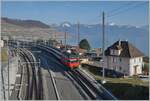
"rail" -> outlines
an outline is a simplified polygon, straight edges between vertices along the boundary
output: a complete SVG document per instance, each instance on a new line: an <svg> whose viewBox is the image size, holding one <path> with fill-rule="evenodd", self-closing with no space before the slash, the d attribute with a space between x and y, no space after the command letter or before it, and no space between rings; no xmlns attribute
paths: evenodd
<svg viewBox="0 0 150 101"><path fill-rule="evenodd" d="M48 69L48 71L50 75L52 81L53 87L54 85L54 89L56 96L57 100L60 100L60 97L57 89L55 80L51 71Z"/></svg>
<svg viewBox="0 0 150 101"><path fill-rule="evenodd" d="M18 98L20 100L22 100L21 94L23 86L22 86L24 78L24 74L23 76L24 72L24 66L21 71L21 82L19 91Z"/></svg>
<svg viewBox="0 0 150 101"><path fill-rule="evenodd" d="M83 89L86 90L86 91L91 98L92 99L99 99L112 100L116 100L117 98L115 97L107 90L101 85L99 83L99 88L97 87L93 84L92 83L90 80L85 77L85 75L82 75L81 71L77 70L71 70L72 75L71 73L70 75L79 83L80 87L81 85ZM43 49L52 54L58 59L60 60L61 58L61 53L59 51L52 48L51 47L43 46L42 47L41 45L37 47ZM87 88L89 88L92 90L87 90ZM78 76L78 79L77 77L75 78L74 76Z"/></svg>
<svg viewBox="0 0 150 101"><path fill-rule="evenodd" d="M30 66L32 70L31 69L32 73L32 81L29 76L30 76L30 71L28 70L27 74L28 72L28 90L27 95L28 93L27 98L28 99L32 99L33 97L33 92L31 91L35 90L34 94L35 92L35 100L37 97L37 85L36 78L35 69L35 65L32 63L29 62L34 62L35 60L34 56L30 54L33 54L28 51L23 49L20 49L21 52L20 52L25 59L26 62L29 69L29 65ZM24 98L20 96L22 96L22 95L23 90L22 92L23 85L22 83L23 81L24 76L21 80L21 85L19 93L19 98L20 100Z"/></svg>
<svg viewBox="0 0 150 101"><path fill-rule="evenodd" d="M74 74L75 73L69 72L71 73L67 73L79 84L77 85L81 85L79 86L85 91L83 92L87 92L86 93L90 99L95 100L96 100L96 96L91 89L87 86L85 82L83 82L81 78Z"/></svg>
<svg viewBox="0 0 150 101"><path fill-rule="evenodd" d="M102 88L102 85L101 88L99 88L95 85L84 75L83 75L79 69L78 69L73 71L75 74L76 75L78 75L82 80L83 81L87 84L88 87L89 85L89 89L90 87L93 91L94 93L95 91L95 95L96 94L98 98L95 99L97 99L101 98L105 100L113 100L111 99L116 100L118 100L112 95L109 94L111 93L108 93L106 89ZM97 82L97 84L98 84L98 83Z"/></svg>

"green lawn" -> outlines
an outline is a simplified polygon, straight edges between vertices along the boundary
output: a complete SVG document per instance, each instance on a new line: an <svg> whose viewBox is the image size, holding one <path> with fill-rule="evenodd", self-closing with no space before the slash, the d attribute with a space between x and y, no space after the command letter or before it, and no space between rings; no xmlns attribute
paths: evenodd
<svg viewBox="0 0 150 101"><path fill-rule="evenodd" d="M126 78L110 78L106 77L105 79L109 82L114 83L125 83L130 84L134 86L134 85L138 85L148 87L149 86L149 82L146 82L145 80L145 82L136 77ZM102 80L102 77L100 76L95 75L95 79L98 80Z"/></svg>
<svg viewBox="0 0 150 101"><path fill-rule="evenodd" d="M104 87L114 94L114 97L115 95L118 99L123 100L148 100L149 98L149 82L145 82L136 77L128 78L110 78L106 77L105 80L108 82L102 85L104 86ZM89 68L85 68L87 69L83 68L86 70L92 74L93 74L94 78L99 82L101 83L102 77L103 76L101 76L96 73L95 74L95 69L93 70L92 68L92 70Z"/></svg>

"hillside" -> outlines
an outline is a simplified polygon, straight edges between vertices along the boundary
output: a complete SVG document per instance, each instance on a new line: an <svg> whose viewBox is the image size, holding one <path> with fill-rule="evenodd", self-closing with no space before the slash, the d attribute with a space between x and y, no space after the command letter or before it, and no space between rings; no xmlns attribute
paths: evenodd
<svg viewBox="0 0 150 101"><path fill-rule="evenodd" d="M38 28L36 27L41 28L50 28L50 26L43 23L39 21L33 20L26 20L12 19L4 17L2 17L1 20L2 23L8 23L14 25L20 26L26 28Z"/></svg>
<svg viewBox="0 0 150 101"><path fill-rule="evenodd" d="M35 39L44 38L42 39L47 39L57 37L55 38L62 37L63 37L63 33L58 32L53 28L48 25L47 25L40 21L32 20L23 20L17 19L5 18L1 18L1 35L4 36L9 36L21 39L28 38L32 38L34 37Z"/></svg>

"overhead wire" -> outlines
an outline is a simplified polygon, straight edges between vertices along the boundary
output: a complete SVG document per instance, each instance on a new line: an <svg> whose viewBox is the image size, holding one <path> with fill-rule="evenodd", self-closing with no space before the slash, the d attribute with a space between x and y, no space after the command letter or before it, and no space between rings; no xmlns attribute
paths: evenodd
<svg viewBox="0 0 150 101"><path fill-rule="evenodd" d="M125 3L125 4L118 7L114 9L107 12L105 13L109 14L110 12L110 14L116 12L121 9L125 7L127 7L127 5L132 5L134 3L132 2L127 2L129 3ZM88 23L95 22L97 22L103 19L100 17L100 15L97 16L89 20L88 19Z"/></svg>
<svg viewBox="0 0 150 101"><path fill-rule="evenodd" d="M148 2L141 2L143 3L139 2L141 3L137 3L134 5L121 10L115 13L113 13L107 16L108 17L112 17L120 14L124 12L130 10L134 10L131 8L135 8Z"/></svg>
<svg viewBox="0 0 150 101"><path fill-rule="evenodd" d="M107 12L105 13L108 14L106 17L109 18L116 16L122 13L131 9L132 11L133 9L131 8L134 8L144 4L148 2L144 2L140 3L142 2L138 3L135 3L131 1L132 2L129 2L116 8L114 8L114 9ZM88 23L95 22L99 22L97 21L102 20L102 17L99 16L101 15L97 16L93 18L90 20L88 20Z"/></svg>
<svg viewBox="0 0 150 101"><path fill-rule="evenodd" d="M105 13L109 13L107 14L114 12L115 12L123 8L131 5L135 3L133 2L129 2L125 3L125 4L111 10Z"/></svg>

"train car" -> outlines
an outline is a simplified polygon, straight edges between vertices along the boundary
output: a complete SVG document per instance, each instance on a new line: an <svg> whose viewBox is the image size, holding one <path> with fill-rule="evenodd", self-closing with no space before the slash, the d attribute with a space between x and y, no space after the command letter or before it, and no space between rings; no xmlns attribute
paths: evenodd
<svg viewBox="0 0 150 101"><path fill-rule="evenodd" d="M66 51L62 51L62 53L61 62L65 65L72 69L77 68L80 64L79 60L78 53L72 50L68 50Z"/></svg>

